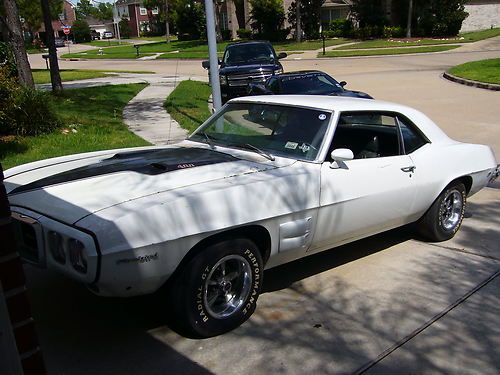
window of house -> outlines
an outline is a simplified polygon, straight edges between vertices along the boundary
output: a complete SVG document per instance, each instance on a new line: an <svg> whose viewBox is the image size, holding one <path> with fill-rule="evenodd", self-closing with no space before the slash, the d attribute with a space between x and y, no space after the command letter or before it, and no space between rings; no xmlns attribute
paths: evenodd
<svg viewBox="0 0 500 375"><path fill-rule="evenodd" d="M140 15L144 15L143 16L147 15L147 9L143 7L140 7Z"/></svg>
<svg viewBox="0 0 500 375"><path fill-rule="evenodd" d="M154 15L158 15L159 13L158 7L152 9L152 14Z"/></svg>

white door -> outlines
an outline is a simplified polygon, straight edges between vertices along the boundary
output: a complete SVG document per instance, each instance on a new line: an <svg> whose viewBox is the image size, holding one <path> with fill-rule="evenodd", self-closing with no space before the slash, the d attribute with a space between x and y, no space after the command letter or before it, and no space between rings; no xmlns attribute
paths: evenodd
<svg viewBox="0 0 500 375"><path fill-rule="evenodd" d="M334 136L331 149L348 148L353 152L355 159L339 163L338 167L332 169L332 163L328 160L323 163L321 170L321 185L319 213L312 251L319 250L363 237L405 224L411 216L416 192L415 181L419 174L410 156L405 155L395 116L384 114L363 112L354 114L342 114Z"/></svg>

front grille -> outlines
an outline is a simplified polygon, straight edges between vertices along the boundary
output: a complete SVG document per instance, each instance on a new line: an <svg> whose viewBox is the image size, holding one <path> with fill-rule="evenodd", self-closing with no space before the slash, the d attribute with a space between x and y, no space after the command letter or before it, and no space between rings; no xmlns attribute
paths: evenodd
<svg viewBox="0 0 500 375"><path fill-rule="evenodd" d="M250 83L263 83L272 75L272 71L263 71L259 72L233 75L228 76L228 82L229 86L246 86Z"/></svg>
<svg viewBox="0 0 500 375"><path fill-rule="evenodd" d="M13 224L16 241L17 249L23 259L31 262L38 263L40 262L39 255L40 253L38 244L37 233L34 226L30 224L20 220L13 218Z"/></svg>

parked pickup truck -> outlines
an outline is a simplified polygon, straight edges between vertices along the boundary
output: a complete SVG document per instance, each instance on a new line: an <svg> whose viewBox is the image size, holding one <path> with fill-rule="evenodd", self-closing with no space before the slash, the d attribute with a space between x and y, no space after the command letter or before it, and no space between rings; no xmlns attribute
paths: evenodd
<svg viewBox="0 0 500 375"><path fill-rule="evenodd" d="M283 73L283 67L278 60L286 57L287 53L281 53L277 55L274 49L270 43L266 41L249 41L247 42L239 42L228 45L225 49L222 61L219 61L219 73L222 101L224 103L230 99L241 96L247 95L247 86L251 83L264 83L272 75ZM202 66L207 70L210 66L209 61L203 61Z"/></svg>

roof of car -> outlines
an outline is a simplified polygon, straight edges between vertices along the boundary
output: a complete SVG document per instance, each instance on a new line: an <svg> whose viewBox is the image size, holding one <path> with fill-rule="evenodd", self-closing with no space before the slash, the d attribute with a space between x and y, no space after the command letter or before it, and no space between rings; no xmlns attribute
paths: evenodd
<svg viewBox="0 0 500 375"><path fill-rule="evenodd" d="M254 40L250 41L241 41L232 43L227 45L226 48L238 45L253 44L267 44L271 45L272 44L268 41L262 40Z"/></svg>
<svg viewBox="0 0 500 375"><path fill-rule="evenodd" d="M307 95L264 95L262 96L253 96L236 98L231 100L231 102L245 102L287 105L339 112L362 111L379 111L400 113L407 117L417 125L428 137L432 141L449 139L441 129L431 120L424 114L416 109L395 103L378 100L359 98L331 96Z"/></svg>
<svg viewBox="0 0 500 375"><path fill-rule="evenodd" d="M297 71L285 72L275 76L276 77L283 77L296 75L313 74L321 74L328 75L327 73L317 70L299 70L301 71Z"/></svg>

